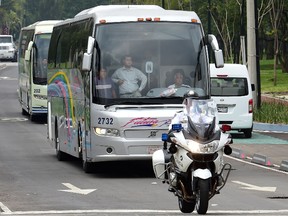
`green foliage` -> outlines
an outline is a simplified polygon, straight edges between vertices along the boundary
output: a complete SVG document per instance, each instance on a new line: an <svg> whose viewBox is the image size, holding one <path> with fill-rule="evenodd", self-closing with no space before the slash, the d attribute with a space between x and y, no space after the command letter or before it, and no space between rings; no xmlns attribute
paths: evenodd
<svg viewBox="0 0 288 216"><path fill-rule="evenodd" d="M280 124L288 124L288 104L280 103L282 102L276 103L261 102L261 108L254 111L253 115L254 121L259 122L265 123Z"/></svg>

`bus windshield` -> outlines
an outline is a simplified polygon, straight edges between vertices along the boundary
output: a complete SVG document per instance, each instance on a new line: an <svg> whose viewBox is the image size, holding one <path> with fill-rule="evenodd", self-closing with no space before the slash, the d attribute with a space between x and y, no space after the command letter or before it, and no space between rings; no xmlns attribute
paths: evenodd
<svg viewBox="0 0 288 216"><path fill-rule="evenodd" d="M209 93L209 86L207 49L204 43L202 27L199 23L157 22L133 22L129 23L121 23L105 24L96 26L96 39L94 60L93 67L93 102L99 104L105 105L124 104L177 104L182 102L183 95L189 90L193 90L197 92L199 96L208 97Z"/></svg>
<svg viewBox="0 0 288 216"><path fill-rule="evenodd" d="M34 56L35 62L34 60L33 74L33 78L34 84L46 85L47 83L47 64L48 52L51 35L51 33L46 33L48 34L39 34L35 35L35 49Z"/></svg>

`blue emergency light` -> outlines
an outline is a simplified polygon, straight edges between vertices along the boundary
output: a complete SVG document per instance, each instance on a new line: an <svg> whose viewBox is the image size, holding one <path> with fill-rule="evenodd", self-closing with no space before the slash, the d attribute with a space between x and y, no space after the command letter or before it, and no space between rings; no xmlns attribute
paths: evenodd
<svg viewBox="0 0 288 216"><path fill-rule="evenodd" d="M167 141L168 139L168 134L167 133L163 133L162 136L162 141Z"/></svg>
<svg viewBox="0 0 288 216"><path fill-rule="evenodd" d="M172 130L175 131L179 132L182 128L182 124L172 124Z"/></svg>

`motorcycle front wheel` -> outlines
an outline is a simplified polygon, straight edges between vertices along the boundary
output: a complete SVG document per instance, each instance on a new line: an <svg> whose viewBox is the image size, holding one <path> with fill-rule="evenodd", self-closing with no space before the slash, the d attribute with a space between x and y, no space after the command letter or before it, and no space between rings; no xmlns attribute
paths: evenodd
<svg viewBox="0 0 288 216"><path fill-rule="evenodd" d="M206 214L206 213L208 209L209 197L209 183L210 179L199 179L198 182L198 189L196 195L196 209L199 215L200 214Z"/></svg>

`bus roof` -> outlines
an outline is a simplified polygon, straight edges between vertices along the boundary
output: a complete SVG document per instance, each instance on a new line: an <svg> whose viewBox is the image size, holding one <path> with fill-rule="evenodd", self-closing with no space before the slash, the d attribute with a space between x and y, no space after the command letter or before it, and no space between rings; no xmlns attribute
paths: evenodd
<svg viewBox="0 0 288 216"><path fill-rule="evenodd" d="M61 24L65 23L69 23L73 21L81 20L86 18L93 17L95 22L96 23L101 23L104 19L105 23L117 22L128 22L139 21L139 19L143 19L143 21L151 21L155 20L159 21L192 22L196 22L200 23L201 22L198 16L195 12L191 11L171 10L166 10L159 6L155 5L101 5L81 11L80 13L76 14L74 18L65 20Z"/></svg>
<svg viewBox="0 0 288 216"><path fill-rule="evenodd" d="M42 33L48 33L52 32L53 28L53 26L57 23L61 22L63 20L46 20L42 21L39 21L32 24L28 26L22 28L22 30L35 30L35 32L36 34L41 32Z"/></svg>

